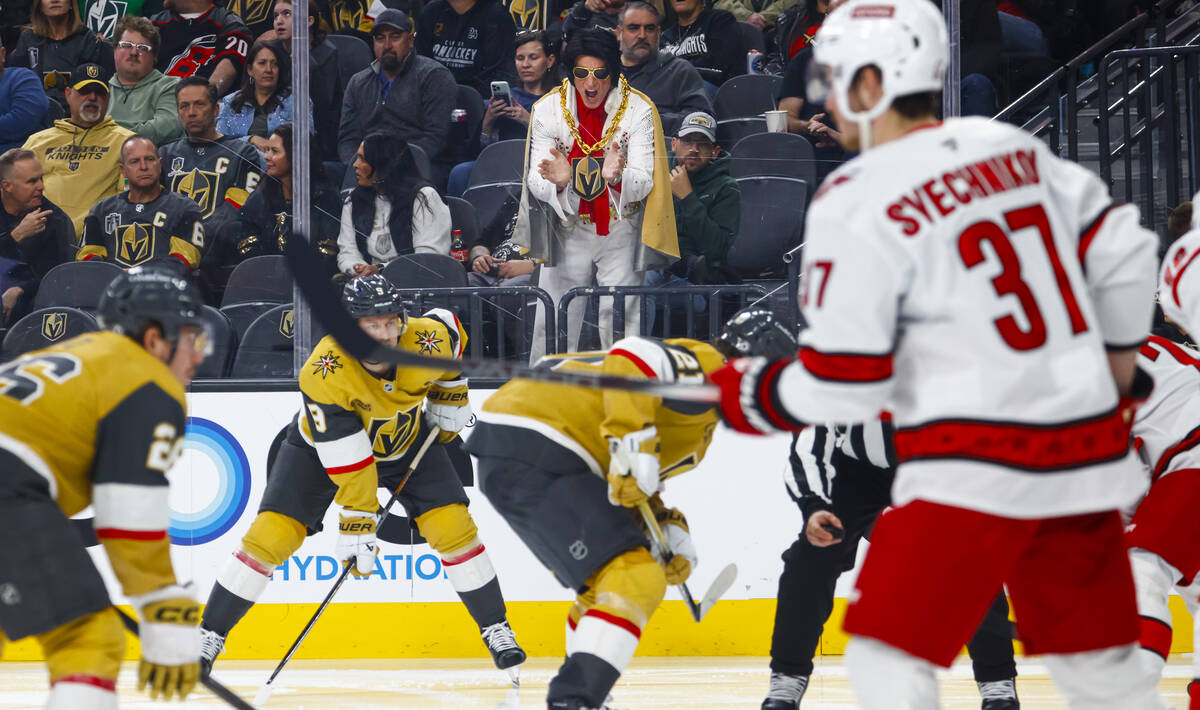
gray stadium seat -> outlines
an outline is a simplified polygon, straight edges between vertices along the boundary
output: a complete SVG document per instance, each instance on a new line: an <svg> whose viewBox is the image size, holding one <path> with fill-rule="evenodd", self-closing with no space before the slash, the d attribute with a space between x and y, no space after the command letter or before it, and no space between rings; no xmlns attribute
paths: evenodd
<svg viewBox="0 0 1200 710"><path fill-rule="evenodd" d="M100 330L96 317L80 309L67 307L51 307L36 310L21 319L9 328L4 338L2 347L4 359L10 359L24 353L59 343L81 334Z"/></svg>
<svg viewBox="0 0 1200 710"><path fill-rule="evenodd" d="M97 308L101 296L108 285L117 276L122 273L122 269L113 263L96 260L81 262L67 262L53 267L42 280L32 306L37 309L55 306L93 310Z"/></svg>
<svg viewBox="0 0 1200 710"><path fill-rule="evenodd" d="M234 378L293 378L293 337L294 331L293 310L291 304L283 304L273 308L257 318L250 326L239 344L230 374Z"/></svg>
<svg viewBox="0 0 1200 710"><path fill-rule="evenodd" d="M222 300L222 306L253 301L268 301L278 303L286 303L292 301L293 291L293 280L286 263L286 257L279 255L266 255L251 258L237 265L229 277Z"/></svg>
<svg viewBox="0 0 1200 710"><path fill-rule="evenodd" d="M461 230L464 245L468 248L480 240L481 228L474 207L464 199L451 197L442 198L450 209L452 229Z"/></svg>
<svg viewBox="0 0 1200 710"><path fill-rule="evenodd" d="M242 338L254 320L264 313L281 304L276 302L256 301L233 304L221 307L220 311L225 315L231 324L237 338Z"/></svg>
<svg viewBox="0 0 1200 710"><path fill-rule="evenodd" d="M400 288L443 288L467 286L467 278L464 266L448 255L425 253L416 253L398 257L389 263L382 269L382 273L391 283Z"/></svg>
<svg viewBox="0 0 1200 710"><path fill-rule="evenodd" d="M763 32L749 22L738 22L738 31L742 46L741 53L746 54L751 50L757 50L763 54L763 58L765 61L766 43Z"/></svg>
<svg viewBox="0 0 1200 710"><path fill-rule="evenodd" d="M727 257L727 265L746 280L781 276L785 268L782 257L785 252L800 243L810 186L804 180L782 177L745 177L737 180L741 193L742 212L738 235Z"/></svg>
<svg viewBox="0 0 1200 710"><path fill-rule="evenodd" d="M731 175L735 178L776 176L803 179L810 185L816 185L816 168L812 144L802 136L790 133L761 133L749 135L737 142L731 150Z"/></svg>
<svg viewBox="0 0 1200 710"><path fill-rule="evenodd" d="M718 121L717 132L717 142L724 150L731 150L741 140L750 135L766 132L766 121L764 116L735 118Z"/></svg>
<svg viewBox="0 0 1200 710"><path fill-rule="evenodd" d="M761 74L734 76L719 87L714 104L715 116L719 122L729 119L760 116L764 111L776 109L775 93L776 83L772 76Z"/></svg>
<svg viewBox="0 0 1200 710"><path fill-rule="evenodd" d="M519 200L521 186L520 182L513 182L478 186L469 188L463 193L463 199L472 204L475 209L479 224L483 226L489 224L505 203L510 196Z"/></svg>
<svg viewBox="0 0 1200 710"><path fill-rule="evenodd" d="M521 182L523 178L525 151L525 140L512 139L490 144L481 151L471 171L467 187L504 183Z"/></svg>
<svg viewBox="0 0 1200 710"><path fill-rule="evenodd" d="M210 325L213 348L213 354L208 356L197 370L195 377L200 378L220 378L226 376L237 346L237 335L228 317L220 311L206 304L202 310L205 321Z"/></svg>
<svg viewBox="0 0 1200 710"><path fill-rule="evenodd" d="M372 48L365 42L357 37L337 34L329 34L325 37L337 50L338 65L341 71L341 75L344 81L348 81L355 74L368 67L374 59Z"/></svg>

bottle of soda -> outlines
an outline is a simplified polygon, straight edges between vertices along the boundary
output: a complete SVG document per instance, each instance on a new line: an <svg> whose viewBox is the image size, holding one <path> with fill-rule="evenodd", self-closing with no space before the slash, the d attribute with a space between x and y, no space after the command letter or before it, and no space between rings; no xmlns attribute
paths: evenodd
<svg viewBox="0 0 1200 710"><path fill-rule="evenodd" d="M452 233L452 242L450 252L450 256L457 260L465 265L468 253L462 238L462 233L460 229L454 229Z"/></svg>

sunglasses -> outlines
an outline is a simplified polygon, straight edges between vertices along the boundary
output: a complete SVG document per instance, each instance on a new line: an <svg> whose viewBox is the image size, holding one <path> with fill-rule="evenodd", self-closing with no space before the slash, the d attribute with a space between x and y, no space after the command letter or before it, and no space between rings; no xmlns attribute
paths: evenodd
<svg viewBox="0 0 1200 710"><path fill-rule="evenodd" d="M127 41L120 41L116 44L118 48L126 50L136 50L143 53L150 53L152 49L151 45L145 44L135 43Z"/></svg>
<svg viewBox="0 0 1200 710"><path fill-rule="evenodd" d="M590 69L583 67L577 66L572 69L572 73L575 78L579 80L584 80L590 75L600 81L608 79L610 75L608 67L599 67L594 69Z"/></svg>

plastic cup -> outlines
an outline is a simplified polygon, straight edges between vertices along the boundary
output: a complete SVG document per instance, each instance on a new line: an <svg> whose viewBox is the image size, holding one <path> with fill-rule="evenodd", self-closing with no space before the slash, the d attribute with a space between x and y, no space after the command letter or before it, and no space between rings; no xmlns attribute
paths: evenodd
<svg viewBox="0 0 1200 710"><path fill-rule="evenodd" d="M787 132L787 120L788 112L785 110L773 110L764 112L767 130L769 132Z"/></svg>

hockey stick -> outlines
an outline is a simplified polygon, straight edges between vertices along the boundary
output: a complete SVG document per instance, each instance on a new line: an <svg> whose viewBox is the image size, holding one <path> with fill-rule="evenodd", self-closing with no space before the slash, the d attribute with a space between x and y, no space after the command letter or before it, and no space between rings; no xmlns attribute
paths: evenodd
<svg viewBox="0 0 1200 710"><path fill-rule="evenodd" d="M240 710L254 710L254 707L242 699L222 684L208 675L201 675L199 682L219 698L223 700L229 705ZM140 635L138 622L131 617L121 609L113 607L129 632L136 636Z"/></svg>
<svg viewBox="0 0 1200 710"><path fill-rule="evenodd" d="M356 358L407 366L444 370L447 364L446 359L407 352L381 344L363 331L330 291L324 269L304 238L289 239L285 251L293 277L314 317L348 354ZM636 392L678 401L718 403L720 391L713 385L686 385L634 379L618 376L545 369L535 369L511 362L463 357L453 363L467 375L508 380L515 378Z"/></svg>
<svg viewBox="0 0 1200 710"><path fill-rule="evenodd" d="M273 689L273 682L285 666L290 660L349 575L354 566L351 562L344 565L342 573L284 656L256 695L254 703L258 707L265 704ZM377 529L389 515L392 507L426 452L435 441L441 430L434 426L412 460L404 476L393 492L390 498L384 507Z"/></svg>
<svg viewBox="0 0 1200 710"><path fill-rule="evenodd" d="M736 564L731 563L720 572L698 603L694 599L685 581L677 585L684 600L695 621L699 622L733 583L737 574ZM648 502L642 502L638 508L663 556L664 562L670 560L673 556L666 542L665 536Z"/></svg>

